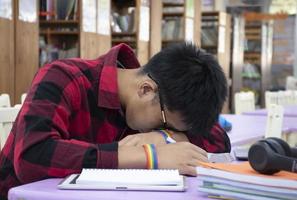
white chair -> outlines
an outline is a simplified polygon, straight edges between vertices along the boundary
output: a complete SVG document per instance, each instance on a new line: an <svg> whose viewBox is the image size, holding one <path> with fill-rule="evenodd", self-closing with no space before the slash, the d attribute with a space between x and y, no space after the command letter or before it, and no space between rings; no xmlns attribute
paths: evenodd
<svg viewBox="0 0 297 200"><path fill-rule="evenodd" d="M26 98L27 94L25 93L24 92L21 96L21 104L23 104Z"/></svg>
<svg viewBox="0 0 297 200"><path fill-rule="evenodd" d="M285 91L278 91L277 94L278 101L278 105L286 106L289 105L286 93Z"/></svg>
<svg viewBox="0 0 297 200"><path fill-rule="evenodd" d="M252 92L238 92L240 93L235 93L235 114L240 114L244 112L248 112L256 110L255 109L255 94Z"/></svg>
<svg viewBox="0 0 297 200"><path fill-rule="evenodd" d="M269 106L272 104L280 105L279 101L279 97L278 92L276 92L266 91L265 94L265 105L266 109L269 109Z"/></svg>
<svg viewBox="0 0 297 200"><path fill-rule="evenodd" d="M20 110L20 108L18 107L11 107L7 108L0 108L0 145L1 149L2 149L8 137L14 122Z"/></svg>
<svg viewBox="0 0 297 200"><path fill-rule="evenodd" d="M286 90L285 92L284 90L286 101L286 105L297 105L297 90Z"/></svg>
<svg viewBox="0 0 297 200"><path fill-rule="evenodd" d="M270 104L269 106L267 118L266 129L265 134L265 138L272 137L282 138L282 127L283 121L284 109L282 105Z"/></svg>
<svg viewBox="0 0 297 200"><path fill-rule="evenodd" d="M286 79L286 90L297 90L297 78L292 76L288 76Z"/></svg>
<svg viewBox="0 0 297 200"><path fill-rule="evenodd" d="M10 99L9 95L4 93L5 94L1 94L0 97L0 107L11 107Z"/></svg>
<svg viewBox="0 0 297 200"><path fill-rule="evenodd" d="M265 104L267 109L269 109L269 105L273 104L285 106L293 105L297 105L297 91L289 90L285 90L287 91L278 91L274 92L266 91L265 94Z"/></svg>
<svg viewBox="0 0 297 200"><path fill-rule="evenodd" d="M292 90L293 96L293 97L292 100L293 98L292 103L293 105L297 105L297 90L293 91Z"/></svg>

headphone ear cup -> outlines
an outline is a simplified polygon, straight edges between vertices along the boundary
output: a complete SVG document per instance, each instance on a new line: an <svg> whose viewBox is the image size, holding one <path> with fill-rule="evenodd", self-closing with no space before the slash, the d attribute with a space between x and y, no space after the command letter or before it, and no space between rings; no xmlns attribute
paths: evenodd
<svg viewBox="0 0 297 200"><path fill-rule="evenodd" d="M267 143L274 152L279 154L283 156L286 156L286 152L282 145L277 141L273 139L269 138L267 138L263 141Z"/></svg>
<svg viewBox="0 0 297 200"><path fill-rule="evenodd" d="M271 138L267 138L267 140L272 140L276 142L281 145L285 153L285 155L290 157L291 155L292 157L292 152L290 147L287 142L286 142L283 140L279 138L273 137L269 137Z"/></svg>
<svg viewBox="0 0 297 200"><path fill-rule="evenodd" d="M248 153L248 159L250 164L252 168L260 173L265 174L273 174L280 171L280 170L273 168L273 163L272 165L274 155L276 151L272 149L268 143L264 140L261 140L251 146Z"/></svg>

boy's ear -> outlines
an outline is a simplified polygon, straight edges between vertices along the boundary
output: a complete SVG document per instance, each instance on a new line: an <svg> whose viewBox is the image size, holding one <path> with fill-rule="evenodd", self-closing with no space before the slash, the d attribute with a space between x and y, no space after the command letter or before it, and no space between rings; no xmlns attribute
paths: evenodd
<svg viewBox="0 0 297 200"><path fill-rule="evenodd" d="M137 93L139 98L144 98L144 100L153 100L155 97L158 90L158 88L155 82L150 80L145 80L143 81L139 84Z"/></svg>

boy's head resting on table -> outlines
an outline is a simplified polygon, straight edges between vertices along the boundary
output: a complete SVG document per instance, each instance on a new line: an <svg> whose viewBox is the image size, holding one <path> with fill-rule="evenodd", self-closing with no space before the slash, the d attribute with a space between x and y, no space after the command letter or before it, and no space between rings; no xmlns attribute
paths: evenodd
<svg viewBox="0 0 297 200"><path fill-rule="evenodd" d="M119 77L129 78L131 85L125 85L124 80L121 86L126 94L122 94L126 116L127 123L130 128L143 132L147 132L157 128L166 128L180 132L186 132L194 134L206 134L217 120L227 94L226 78L221 68L218 63L212 55L204 51L189 43L180 43L168 47L164 49L151 58L147 64L135 71L120 70ZM160 111L164 109L165 120Z"/></svg>

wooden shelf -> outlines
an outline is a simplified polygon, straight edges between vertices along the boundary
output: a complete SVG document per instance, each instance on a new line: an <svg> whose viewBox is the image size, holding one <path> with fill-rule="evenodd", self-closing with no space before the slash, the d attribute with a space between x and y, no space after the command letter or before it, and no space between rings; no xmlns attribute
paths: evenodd
<svg viewBox="0 0 297 200"><path fill-rule="evenodd" d="M165 39L167 40L162 40L162 43L175 43L182 42L185 40L181 39Z"/></svg>
<svg viewBox="0 0 297 200"><path fill-rule="evenodd" d="M246 29L245 32L247 34L255 34L253 35L258 34L260 35L261 33L261 29Z"/></svg>
<svg viewBox="0 0 297 200"><path fill-rule="evenodd" d="M258 75L242 75L242 78L247 79L254 79L259 80L262 78Z"/></svg>
<svg viewBox="0 0 297 200"><path fill-rule="evenodd" d="M77 20L39 20L39 23L42 24L77 24L80 22Z"/></svg>
<svg viewBox="0 0 297 200"><path fill-rule="evenodd" d="M218 29L219 25L202 25L201 28L204 29L214 29L212 30Z"/></svg>
<svg viewBox="0 0 297 200"><path fill-rule="evenodd" d="M112 35L112 37L136 37L136 32L113 32Z"/></svg>
<svg viewBox="0 0 297 200"><path fill-rule="evenodd" d="M176 3L166 2L168 3L163 3L163 7L183 7L184 5L184 3Z"/></svg>
<svg viewBox="0 0 297 200"><path fill-rule="evenodd" d="M121 39L123 38L116 39L118 38L113 38L112 41L112 43L136 43L136 39L133 38L129 39Z"/></svg>
<svg viewBox="0 0 297 200"><path fill-rule="evenodd" d="M252 55L256 56L260 56L261 54L260 50L259 52L255 51L244 51L244 54L247 55L251 55L252 57Z"/></svg>
<svg viewBox="0 0 297 200"><path fill-rule="evenodd" d="M177 17L175 16L180 17L184 16L184 12L173 12L171 13L163 13L163 17Z"/></svg>
<svg viewBox="0 0 297 200"><path fill-rule="evenodd" d="M259 36L247 36L245 37L248 41L249 40L261 41L261 37Z"/></svg>
<svg viewBox="0 0 297 200"><path fill-rule="evenodd" d="M261 29L261 24L246 24L245 26L245 30L252 29Z"/></svg>
<svg viewBox="0 0 297 200"><path fill-rule="evenodd" d="M208 49L216 49L219 47L216 45L201 45L201 48Z"/></svg>
<svg viewBox="0 0 297 200"><path fill-rule="evenodd" d="M219 16L219 12L215 11L205 11L203 12L202 13L202 17L205 16Z"/></svg>
<svg viewBox="0 0 297 200"><path fill-rule="evenodd" d="M77 31L40 31L40 34L47 35L45 34L56 35L79 35L79 32Z"/></svg>

